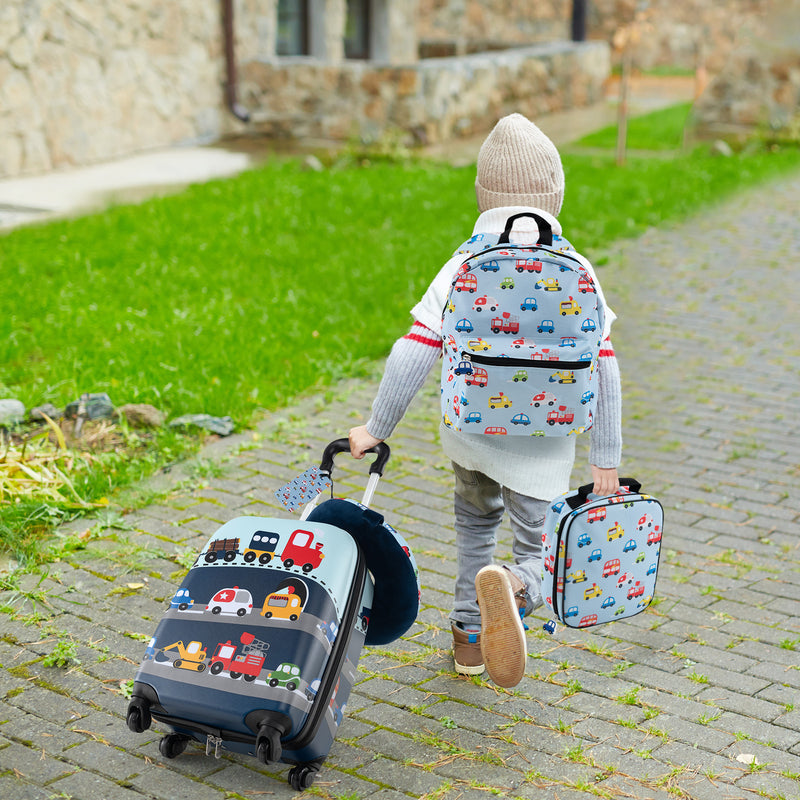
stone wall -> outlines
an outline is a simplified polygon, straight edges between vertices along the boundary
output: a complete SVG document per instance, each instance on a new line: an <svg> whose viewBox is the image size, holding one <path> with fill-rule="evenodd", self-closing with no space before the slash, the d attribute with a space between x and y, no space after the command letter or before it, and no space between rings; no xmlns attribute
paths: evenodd
<svg viewBox="0 0 800 800"><path fill-rule="evenodd" d="M570 38L572 2L557 0L420 0L417 34L423 47L443 53L463 53L490 48ZM648 0L646 16L651 24L634 54L635 65L643 69L664 66L695 69L699 53L713 72L720 69L743 31L763 15L771 0ZM611 44L618 28L632 20L641 0L587 0L587 30L589 38L603 40Z"/></svg>
<svg viewBox="0 0 800 800"><path fill-rule="evenodd" d="M95 162L149 148L180 142L208 141L225 131L225 110L222 103L223 61L219 4L186 0L4 0L0 8L0 176L42 172L65 166Z"/></svg>
<svg viewBox="0 0 800 800"><path fill-rule="evenodd" d="M560 0L468 0L419 0L419 13L417 17L416 30L423 53L457 55L514 46L523 46L535 43L570 39L571 2Z"/></svg>
<svg viewBox="0 0 800 800"><path fill-rule="evenodd" d="M800 134L800 0L764 0L765 13L741 32L737 47L728 53L726 61L693 108L697 134L701 136L749 133L753 128L789 132L796 140Z"/></svg>
<svg viewBox="0 0 800 800"><path fill-rule="evenodd" d="M389 127L410 133L418 143L432 143L487 130L499 116L516 111L535 117L543 113L600 102L610 69L609 48L602 42L577 44L562 42L459 57L426 59L404 66L384 66L352 61L330 64L304 59L249 63L243 70L241 87L245 104L258 110L254 124L267 135L300 138L346 139L355 136L374 138Z"/></svg>
<svg viewBox="0 0 800 800"><path fill-rule="evenodd" d="M435 141L485 128L487 120L513 109L534 114L598 101L610 65L608 44L617 26L631 18L636 0L590 0L589 30L596 43L575 48L567 42L572 3L552 0L373 0L373 62L345 62L342 41L346 0L311 0L311 56L283 60L275 57L277 0L234 0L236 56L241 82L238 98L256 122L245 127L226 107L226 72L220 0L4 0L0 6L0 177L39 173L74 165L87 164L162 146L206 142L243 131L345 138L355 133L369 137L392 125L410 132L420 141ZM663 62L693 68L699 44L711 72L733 70L709 100L731 118L752 119L755 100L766 92L783 109L796 107L797 66L790 51L774 63L760 51L747 60L729 61L740 31L750 31L759 16L796 8L797 0L650 0L653 26L633 59L640 68ZM420 50L452 57L420 59ZM759 90L750 90L746 83L757 72ZM743 111L741 94L752 96ZM778 112L766 110L770 121Z"/></svg>
<svg viewBox="0 0 800 800"><path fill-rule="evenodd" d="M633 62L636 68L647 69L664 66L694 70L699 60L712 72L720 71L740 37L767 12L767 7L773 0L650 0L643 15L646 25L641 40L633 49ZM588 31L591 38L598 38L612 43L616 31L633 20L640 0L589 0Z"/></svg>

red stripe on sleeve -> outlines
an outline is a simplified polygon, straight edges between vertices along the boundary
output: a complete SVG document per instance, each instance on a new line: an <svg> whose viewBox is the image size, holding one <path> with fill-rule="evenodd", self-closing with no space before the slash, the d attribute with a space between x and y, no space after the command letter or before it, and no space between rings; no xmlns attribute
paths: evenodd
<svg viewBox="0 0 800 800"><path fill-rule="evenodd" d="M601 344L601 348L599 352L599 357L614 357L615 355L614 349L612 344L610 338L606 338Z"/></svg>
<svg viewBox="0 0 800 800"><path fill-rule="evenodd" d="M428 328L416 321L412 326L411 330L403 338L438 349L442 346L441 338Z"/></svg>

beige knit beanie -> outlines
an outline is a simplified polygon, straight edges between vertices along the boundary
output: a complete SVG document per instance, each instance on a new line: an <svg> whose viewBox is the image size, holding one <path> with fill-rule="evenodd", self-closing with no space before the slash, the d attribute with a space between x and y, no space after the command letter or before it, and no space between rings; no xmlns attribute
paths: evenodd
<svg viewBox="0 0 800 800"><path fill-rule="evenodd" d="M515 113L500 119L480 148L477 161L476 193L479 210L483 212L489 209L505 206L532 206L540 208L556 216L560 213L564 192L564 175L559 153L552 141L534 124L521 114Z"/></svg>

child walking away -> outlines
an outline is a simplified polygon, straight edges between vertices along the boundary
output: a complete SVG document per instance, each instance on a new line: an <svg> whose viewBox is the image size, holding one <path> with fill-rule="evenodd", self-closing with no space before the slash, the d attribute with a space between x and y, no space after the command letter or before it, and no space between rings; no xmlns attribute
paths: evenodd
<svg viewBox="0 0 800 800"><path fill-rule="evenodd" d="M543 524L548 502L568 490L575 454L575 434L590 429L590 462L595 494L611 495L619 488L617 469L621 455L621 398L619 370L608 334L615 316L608 306L591 265L564 239L558 218L564 195L564 176L558 149L537 126L518 113L502 118L480 148L477 164L476 193L479 212L471 237L443 266L411 313L414 320L409 332L393 345L368 423L350 430L351 454L356 458L391 434L430 371L444 352L441 442L453 465L457 571L451 620L455 667L459 674L480 675L485 669L497 686L514 687L524 677L527 652L523 619L542 603L539 583ZM512 564L494 564L496 534L504 512L508 513L513 534ZM451 320L454 292L468 298L467 315ZM578 375L588 382L574 403L569 392ZM457 376L470 390L447 394ZM491 424L494 412L506 413L509 425ZM525 408L520 410L520 390L510 388L521 383L527 388ZM502 266L510 258L517 271L503 278ZM569 276L575 278L575 295L564 296ZM562 329L562 317L572 323L574 331ZM590 403L588 410L572 407Z"/></svg>

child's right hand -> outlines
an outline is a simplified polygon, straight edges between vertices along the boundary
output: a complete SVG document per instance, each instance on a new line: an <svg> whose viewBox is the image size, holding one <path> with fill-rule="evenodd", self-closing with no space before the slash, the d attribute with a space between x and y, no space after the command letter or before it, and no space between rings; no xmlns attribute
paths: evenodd
<svg viewBox="0 0 800 800"><path fill-rule="evenodd" d="M351 428L349 435L351 454L355 459L360 459L364 457L366 451L383 441L369 434L365 425Z"/></svg>

